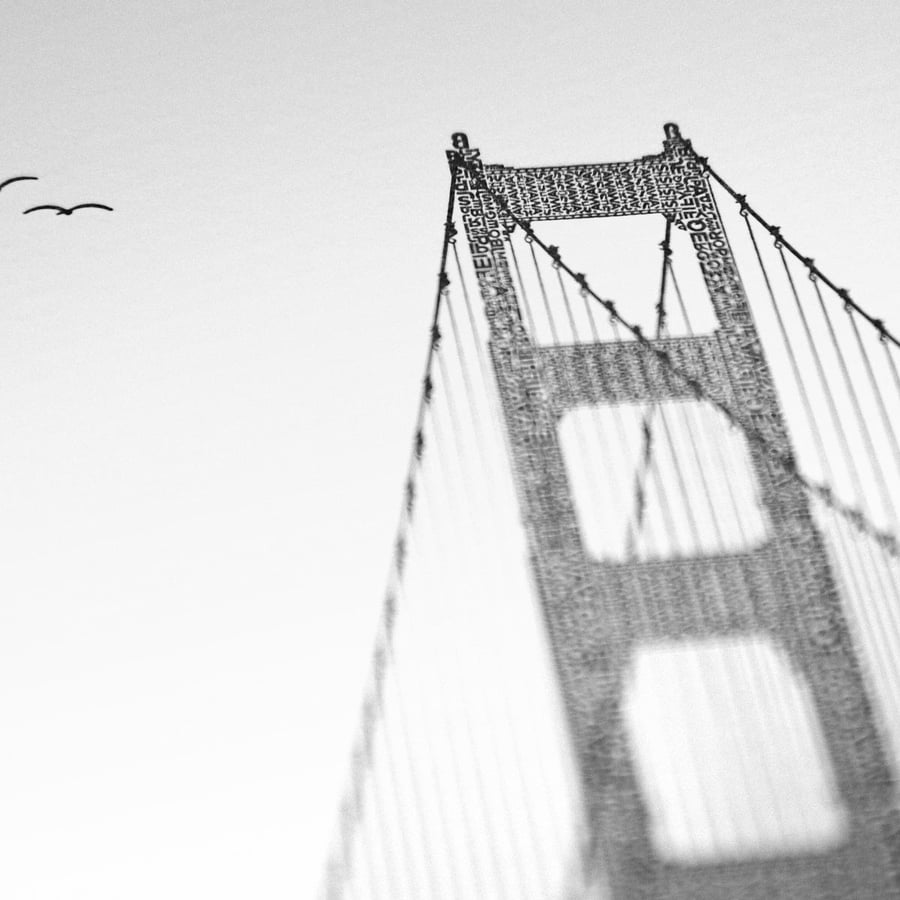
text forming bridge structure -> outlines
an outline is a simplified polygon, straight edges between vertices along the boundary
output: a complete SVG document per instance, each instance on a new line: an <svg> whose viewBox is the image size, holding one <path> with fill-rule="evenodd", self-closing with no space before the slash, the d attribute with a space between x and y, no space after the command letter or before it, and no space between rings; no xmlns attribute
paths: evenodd
<svg viewBox="0 0 900 900"><path fill-rule="evenodd" d="M660 153L623 163L518 168L486 164L460 133L448 154L451 182L434 313L389 584L324 891L330 898L666 898L690 900L721 898L900 898L900 814L896 786L900 756L900 563L896 501L900 496L900 342L731 188L670 124Z"/></svg>

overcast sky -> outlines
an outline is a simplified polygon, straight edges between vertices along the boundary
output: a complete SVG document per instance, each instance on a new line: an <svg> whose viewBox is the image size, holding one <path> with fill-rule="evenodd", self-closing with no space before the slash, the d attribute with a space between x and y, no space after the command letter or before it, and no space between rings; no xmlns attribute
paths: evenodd
<svg viewBox="0 0 900 900"><path fill-rule="evenodd" d="M660 151L663 122L675 120L724 177L864 306L898 326L894 263L898 241L898 6L886 0L847 5L813 2L373 3L6 0L0 50L5 88L0 144L0 177L39 175L0 193L0 895L9 900L310 897L319 879L390 552L438 263L447 184L444 150L452 132L464 129L488 160L513 165L613 161ZM36 203L106 202L116 211L20 215Z"/></svg>

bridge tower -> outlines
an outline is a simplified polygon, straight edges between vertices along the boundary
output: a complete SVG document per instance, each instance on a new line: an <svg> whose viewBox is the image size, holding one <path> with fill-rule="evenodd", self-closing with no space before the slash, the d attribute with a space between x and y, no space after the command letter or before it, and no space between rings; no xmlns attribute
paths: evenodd
<svg viewBox="0 0 900 900"><path fill-rule="evenodd" d="M504 417L521 515L529 542L530 564L544 614L575 748L591 832L589 858L601 864L614 900L755 898L803 900L900 897L900 822L894 808L894 786L823 539L816 528L806 491L782 461L793 458L788 433L739 274L702 164L676 126L669 124L662 153L622 163L532 168L485 165L462 133L454 136L450 157L460 209L489 326L491 358ZM503 239L515 217L528 222L658 213L689 234L717 321L713 333L651 342L703 385L708 395L746 413L781 461L758 443L747 443L750 464L767 521L766 538L741 552L616 562L591 558L580 530L559 434L560 417L575 407L694 400L688 383L672 377L643 343L634 341L541 346L524 326ZM820 852L682 864L661 858L652 842L650 813L641 791L623 717L624 681L637 645L654 640L700 641L717 637L762 635L777 645L809 687L848 822L842 845ZM652 610L650 616L634 616L639 601Z"/></svg>

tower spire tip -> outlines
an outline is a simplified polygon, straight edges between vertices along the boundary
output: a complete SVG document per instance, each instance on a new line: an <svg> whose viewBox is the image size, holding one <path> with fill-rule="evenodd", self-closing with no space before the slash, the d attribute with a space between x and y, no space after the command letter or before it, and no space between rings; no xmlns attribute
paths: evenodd
<svg viewBox="0 0 900 900"><path fill-rule="evenodd" d="M676 140L681 139L680 127L675 123L669 122L664 125L664 130L666 138L670 140Z"/></svg>

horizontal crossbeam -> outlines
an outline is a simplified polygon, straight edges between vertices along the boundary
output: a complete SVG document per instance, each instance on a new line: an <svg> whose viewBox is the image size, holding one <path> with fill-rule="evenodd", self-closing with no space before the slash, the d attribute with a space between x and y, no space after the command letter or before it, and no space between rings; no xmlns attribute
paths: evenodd
<svg viewBox="0 0 900 900"><path fill-rule="evenodd" d="M559 414L576 406L694 400L697 394L685 379L672 373L675 369L691 376L726 405L730 400L728 372L716 334L697 336L670 338L647 341L650 346L667 354L671 364L667 365L646 344L630 341L617 341L545 346L537 348L545 386L551 405Z"/></svg>

